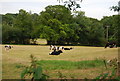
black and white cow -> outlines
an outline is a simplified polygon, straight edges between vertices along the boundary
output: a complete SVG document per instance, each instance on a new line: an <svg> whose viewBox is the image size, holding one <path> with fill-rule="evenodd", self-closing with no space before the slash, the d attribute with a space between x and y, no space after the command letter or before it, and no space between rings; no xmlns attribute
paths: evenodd
<svg viewBox="0 0 120 81"><path fill-rule="evenodd" d="M58 47L57 46L57 50L63 50L65 48L62 46Z"/></svg>
<svg viewBox="0 0 120 81"><path fill-rule="evenodd" d="M55 49L54 51L49 53L49 55L60 55L60 53L64 53L60 50L56 51Z"/></svg>
<svg viewBox="0 0 120 81"><path fill-rule="evenodd" d="M69 48L64 48L64 50L70 50L74 48L71 47Z"/></svg>
<svg viewBox="0 0 120 81"><path fill-rule="evenodd" d="M60 46L61 47L58 47L54 45L50 45L50 50L63 50L64 47Z"/></svg>
<svg viewBox="0 0 120 81"><path fill-rule="evenodd" d="M70 50L74 48L69 47L71 48L65 48L62 46L56 47L58 46L52 45L50 45L50 50L54 50L48 54L51 55L60 55L60 53L63 53L63 50Z"/></svg>
<svg viewBox="0 0 120 81"><path fill-rule="evenodd" d="M55 45L50 45L50 50L55 50L56 49Z"/></svg>
<svg viewBox="0 0 120 81"><path fill-rule="evenodd" d="M13 46L7 45L5 45L5 50L9 50L9 49L13 48Z"/></svg>
<svg viewBox="0 0 120 81"><path fill-rule="evenodd" d="M112 48L117 47L115 42L108 42L107 44L106 42L105 48L110 47L108 48Z"/></svg>

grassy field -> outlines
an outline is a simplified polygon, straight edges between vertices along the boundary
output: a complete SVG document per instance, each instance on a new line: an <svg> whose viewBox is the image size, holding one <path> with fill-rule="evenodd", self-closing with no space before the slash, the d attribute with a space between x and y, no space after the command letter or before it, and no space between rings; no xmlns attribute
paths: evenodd
<svg viewBox="0 0 120 81"><path fill-rule="evenodd" d="M118 56L118 48L110 48L104 49L104 47L95 47L77 46L64 46L67 47L72 47L75 49L63 51L63 53L62 54L57 56L51 55L49 55L50 49L49 51L49 46L31 45L13 45L13 49L9 50L10 51L5 51L4 46L5 45L1 45L2 49L2 62L3 68L2 69L3 71L2 75L3 79L20 79L20 75L21 71L25 68L21 66L28 66L30 63L30 56L31 54L35 56L39 62L39 64L43 67L43 71L44 73L49 75L51 79L52 78L58 78L59 72L66 76L68 78L74 77L75 78L85 78L85 77L89 78L93 78L100 74L101 73L110 71L106 69L102 63L102 59L107 59L105 60L112 59ZM94 60L98 59L98 61L97 62Z"/></svg>

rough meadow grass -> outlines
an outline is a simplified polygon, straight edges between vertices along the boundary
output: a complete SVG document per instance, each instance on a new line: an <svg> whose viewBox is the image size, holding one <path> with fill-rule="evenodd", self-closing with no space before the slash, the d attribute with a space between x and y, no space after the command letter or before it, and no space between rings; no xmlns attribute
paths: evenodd
<svg viewBox="0 0 120 81"><path fill-rule="evenodd" d="M104 49L104 47L96 47L78 46L64 46L67 47L72 47L75 49L63 51L63 53L62 54L57 56L51 55L49 55L50 49L49 51L49 46L31 45L13 45L13 49L9 50L10 51L5 51L4 46L5 45L0 45L2 48L2 78L5 79L20 79L20 76L21 72L24 68L24 66L29 66L30 62L30 56L31 54L35 56L37 59L39 64L43 67L43 71L44 73L49 75L51 79L52 78L59 78L59 73L61 73L68 78L74 77L75 78L85 78L85 77L89 78L93 78L100 74L105 72L109 72L111 70L106 70L106 69L103 63L103 59L109 60L107 59L113 59L114 57L118 57L118 48L110 48Z"/></svg>
<svg viewBox="0 0 120 81"><path fill-rule="evenodd" d="M84 69L93 68L100 67L100 66L104 67L104 63L103 60L92 60L88 61L90 60L84 61L74 61L76 62L71 61L57 60L43 60L36 62L44 68L44 69L51 70L63 70L61 69L67 70L80 69Z"/></svg>

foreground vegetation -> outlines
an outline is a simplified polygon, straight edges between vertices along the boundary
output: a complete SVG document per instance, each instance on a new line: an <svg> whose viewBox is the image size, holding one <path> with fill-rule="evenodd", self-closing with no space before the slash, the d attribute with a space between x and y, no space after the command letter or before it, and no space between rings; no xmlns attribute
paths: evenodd
<svg viewBox="0 0 120 81"><path fill-rule="evenodd" d="M33 55L29 56L31 57L31 66L27 67L26 68L21 74L22 78L23 76L25 80L25 76L28 75L27 77L32 75L31 80L34 81L34 79L42 79L47 80L45 79L50 79L51 77L49 73L45 74L44 74L42 70L45 69L47 70L45 71L49 71L51 70L53 71L58 70L56 79L63 79L61 80L65 79L63 80L68 79L76 79L74 75L74 74L71 76L67 74L68 75L64 75L62 70L72 70L72 71L76 69L80 70L82 69L86 69L84 70L91 68L102 68L100 67L104 68L105 66L106 70L107 71L103 71L105 72L98 75L96 76L98 77L92 78L91 79L95 79L94 81L98 80L99 79L105 80L108 79L117 79L118 81L120 80L120 76L118 76L117 72L117 68L118 64L117 63L116 58L112 59L112 62L111 63L107 63L107 61L105 59L103 60L98 59L89 61L81 61L77 62L63 61L58 61L54 60L53 62L53 60L49 61L51 60L47 61L37 61L35 57ZM90 79L90 78L85 77L84 79ZM47 66L47 68L45 67L43 66ZM71 74L70 72L69 74ZM30 77L29 78L30 80Z"/></svg>
<svg viewBox="0 0 120 81"><path fill-rule="evenodd" d="M45 74L46 72L46 76L49 76L49 78L54 78L52 77L55 76L57 77L54 77L56 79L65 78L69 78L67 79L72 78L72 79L75 78L73 79L77 78L81 78L79 77L83 78L85 78L83 77L88 78L87 76L85 77L85 74L89 75L87 74L89 73L80 73L80 71L84 70L84 71L92 69L96 69L96 68L100 71L98 72L93 71L91 72L90 70L90 74L92 74L92 72L98 74L96 75L95 75L91 78L95 78L95 76L96 76L103 73L103 71L109 73L111 73L112 68L110 68L106 70L105 68L106 68L103 60L97 59L96 60L86 61L79 61L75 62L67 61L54 60L48 61L50 60L45 61L47 60L41 61L37 61L37 64L42 67L42 68L43 69L39 68L44 71ZM76 70L79 71L78 73L74 72ZM19 68L20 68L24 66L19 66ZM78 75L78 76L75 75L79 74ZM80 76L83 75L82 77ZM41 70L40 72L42 72ZM71 72L72 70L73 72ZM101 69L103 70L100 70Z"/></svg>

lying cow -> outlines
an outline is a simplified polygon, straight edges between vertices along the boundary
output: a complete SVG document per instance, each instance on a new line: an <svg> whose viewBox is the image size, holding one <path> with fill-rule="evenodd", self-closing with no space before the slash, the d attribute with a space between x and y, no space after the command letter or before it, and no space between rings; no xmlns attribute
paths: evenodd
<svg viewBox="0 0 120 81"><path fill-rule="evenodd" d="M50 50L63 50L65 48L61 46L60 47L54 46L56 45L50 45Z"/></svg>
<svg viewBox="0 0 120 81"><path fill-rule="evenodd" d="M8 50L12 48L12 46L8 45L6 45L5 48L5 50Z"/></svg>
<svg viewBox="0 0 120 81"><path fill-rule="evenodd" d="M60 50L56 51L54 49L54 51L49 53L49 55L60 55L60 53L64 53Z"/></svg>
<svg viewBox="0 0 120 81"><path fill-rule="evenodd" d="M54 45L50 45L50 50L55 50L56 48L56 46Z"/></svg>
<svg viewBox="0 0 120 81"><path fill-rule="evenodd" d="M74 48L72 48L64 48L64 50L70 50Z"/></svg>
<svg viewBox="0 0 120 81"><path fill-rule="evenodd" d="M63 50L65 48L61 46L56 48L58 49L56 50Z"/></svg>

